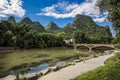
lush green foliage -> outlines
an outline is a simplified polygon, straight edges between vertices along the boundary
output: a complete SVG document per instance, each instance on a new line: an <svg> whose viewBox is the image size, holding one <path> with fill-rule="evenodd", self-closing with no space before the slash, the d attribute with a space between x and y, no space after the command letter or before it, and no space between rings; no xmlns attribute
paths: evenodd
<svg viewBox="0 0 120 80"><path fill-rule="evenodd" d="M64 45L63 38L55 35L51 33L44 33L46 32L42 33L37 31L29 28L29 25L21 23L16 23L4 21L1 21L0 24L0 46L10 47L14 47L27 48L37 48L52 47L57 47L55 46L59 47Z"/></svg>
<svg viewBox="0 0 120 80"><path fill-rule="evenodd" d="M88 43L88 38L84 32L79 31L75 31L73 34L73 36L75 40L76 43Z"/></svg>
<svg viewBox="0 0 120 80"><path fill-rule="evenodd" d="M120 33L120 0L101 0L99 3L99 5L101 12L108 12L108 20L110 20L113 24L113 28L117 31L115 32Z"/></svg>
<svg viewBox="0 0 120 80"><path fill-rule="evenodd" d="M87 32L76 30L78 31L74 31L73 35L72 33L74 40L75 38L75 42L78 43L111 43L113 39L112 37L108 36L89 36L85 33Z"/></svg>
<svg viewBox="0 0 120 80"><path fill-rule="evenodd" d="M113 41L111 42L117 45L114 46L119 49L120 49L120 34L117 34Z"/></svg>
<svg viewBox="0 0 120 80"><path fill-rule="evenodd" d="M119 75L120 71L120 53L117 53L117 55L109 59L105 62L105 66L100 67L92 71L86 73L82 75L77 77L78 78L72 79L75 80L119 80L120 78L120 73Z"/></svg>
<svg viewBox="0 0 120 80"><path fill-rule="evenodd" d="M29 48L39 48L52 47L56 47L63 46L64 44L63 39L74 38L75 38L76 43L111 43L112 38L109 27L100 27L97 25L95 23L89 16L77 15L74 20L72 24L68 24L64 29L60 29L55 23L51 22L50 22L46 28L47 31L45 31L44 27L38 22L33 22L27 17L23 19L18 23L17 24L13 16L12 16L7 20L9 21L0 21L0 46L11 47ZM52 33L50 33L46 32L48 31ZM87 24L84 23L87 22Z"/></svg>
<svg viewBox="0 0 120 80"><path fill-rule="evenodd" d="M76 37L76 42L79 43L77 42L86 43L84 42L89 43L110 43L112 38L112 35L108 26L102 27L103 26L98 26L92 19L91 17L82 15L76 15L76 16L72 24L70 24L70 23L66 25L64 29L61 31L64 31L68 36L68 38L72 37L74 37L70 35L73 34L74 34L75 39ZM83 36L84 36L85 40L80 38Z"/></svg>
<svg viewBox="0 0 120 80"><path fill-rule="evenodd" d="M113 43L116 43L116 47L119 48L120 48L120 0L103 0L99 1L99 4L98 4L101 11L102 12L108 12L108 17L107 17L109 21L111 21L114 29L116 32L116 37L113 41Z"/></svg>

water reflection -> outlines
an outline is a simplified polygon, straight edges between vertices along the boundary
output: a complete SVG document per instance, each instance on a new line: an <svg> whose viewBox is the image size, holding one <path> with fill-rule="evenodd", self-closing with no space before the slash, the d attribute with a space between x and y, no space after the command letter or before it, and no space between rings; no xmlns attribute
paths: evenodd
<svg viewBox="0 0 120 80"><path fill-rule="evenodd" d="M28 74L37 73L47 68L48 68L48 64L47 63L43 63L41 64L37 67L32 68L27 72ZM53 66L59 66L66 65L66 62L60 61L58 62Z"/></svg>
<svg viewBox="0 0 120 80"><path fill-rule="evenodd" d="M95 54L102 53L107 50L111 50L111 48L99 47L93 49L91 50L93 51L89 52L88 48L82 47L81 49L80 47L76 49L79 50L81 53L82 51L87 53L87 55ZM38 67L34 67L30 69L27 73L29 74L33 73L37 73L49 67L48 63L44 63L40 64ZM64 65L66 64L66 62L60 61L59 62L55 62L57 63L53 66L57 66Z"/></svg>
<svg viewBox="0 0 120 80"><path fill-rule="evenodd" d="M47 68L48 68L48 64L47 63L43 63L41 64L37 67L35 67L31 68L28 72L29 74L34 73L36 73Z"/></svg>
<svg viewBox="0 0 120 80"><path fill-rule="evenodd" d="M65 62L60 61L62 62L58 62L54 65L57 66L65 65L67 63Z"/></svg>

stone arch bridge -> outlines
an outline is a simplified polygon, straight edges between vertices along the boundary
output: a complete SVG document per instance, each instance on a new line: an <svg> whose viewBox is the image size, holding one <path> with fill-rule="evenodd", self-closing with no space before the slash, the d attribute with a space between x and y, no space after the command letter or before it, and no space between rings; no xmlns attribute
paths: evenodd
<svg viewBox="0 0 120 80"><path fill-rule="evenodd" d="M74 46L75 49L80 46L84 46L90 49L89 50L90 52L93 48L100 47L109 47L115 49L115 48L114 44L72 44L70 45Z"/></svg>

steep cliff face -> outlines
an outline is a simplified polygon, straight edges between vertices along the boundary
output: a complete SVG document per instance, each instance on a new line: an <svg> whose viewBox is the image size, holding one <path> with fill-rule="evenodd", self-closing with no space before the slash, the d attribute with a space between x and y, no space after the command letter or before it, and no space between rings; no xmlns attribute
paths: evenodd
<svg viewBox="0 0 120 80"><path fill-rule="evenodd" d="M96 24L92 19L91 17L83 15L76 15L72 24L72 26L76 28L77 29L83 29L86 28L84 29L91 27L92 26L96 26Z"/></svg>
<svg viewBox="0 0 120 80"><path fill-rule="evenodd" d="M73 22L71 24L67 24L64 28L63 31L64 31L69 34L73 34L71 33L76 30L83 31L89 36L105 36L112 37L112 35L108 26L107 27L99 26L93 21L91 17L83 15L76 15Z"/></svg>

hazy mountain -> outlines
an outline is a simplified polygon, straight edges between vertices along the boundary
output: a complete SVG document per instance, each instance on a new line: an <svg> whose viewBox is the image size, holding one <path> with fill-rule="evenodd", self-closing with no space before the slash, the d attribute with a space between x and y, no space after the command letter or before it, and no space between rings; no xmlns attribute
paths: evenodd
<svg viewBox="0 0 120 80"><path fill-rule="evenodd" d="M45 31L44 27L38 22L33 22L30 27L31 28L34 30L40 31L44 32L42 31Z"/></svg>
<svg viewBox="0 0 120 80"><path fill-rule="evenodd" d="M19 22L21 22L27 24L32 24L32 20L28 17L26 17Z"/></svg>
<svg viewBox="0 0 120 80"><path fill-rule="evenodd" d="M12 22L16 22L15 18L12 16L10 16L7 21Z"/></svg>
<svg viewBox="0 0 120 80"><path fill-rule="evenodd" d="M84 31L88 36L94 36L92 37L97 36L112 36L112 35L108 26L107 27L103 27L98 25L93 21L91 17L83 15L76 15L72 23L69 23L62 29L57 26L58 25L53 22L50 22L47 26L43 27L39 22L32 22L32 20L28 17L26 17L19 22L23 23L28 24L31 29L43 32L43 31L54 32L64 31L69 36L76 30ZM12 22L16 22L13 16L10 16L8 19L8 21Z"/></svg>
<svg viewBox="0 0 120 80"><path fill-rule="evenodd" d="M41 32L45 31L44 27L38 22L32 22L32 20L28 17L26 17L19 22L31 25L29 27L34 30L40 31Z"/></svg>
<svg viewBox="0 0 120 80"><path fill-rule="evenodd" d="M46 31L53 32L61 29L53 22L50 22L45 28Z"/></svg>

